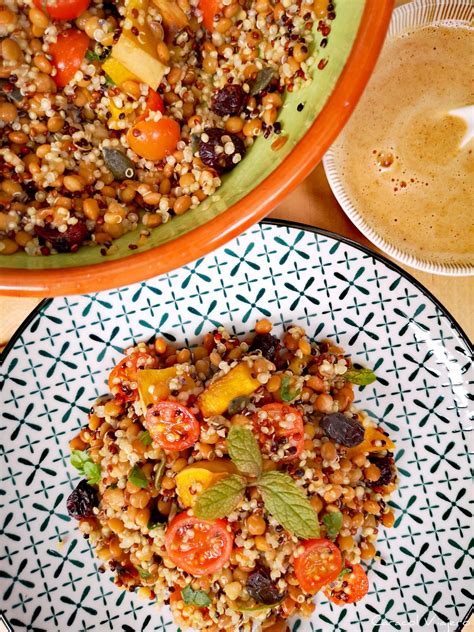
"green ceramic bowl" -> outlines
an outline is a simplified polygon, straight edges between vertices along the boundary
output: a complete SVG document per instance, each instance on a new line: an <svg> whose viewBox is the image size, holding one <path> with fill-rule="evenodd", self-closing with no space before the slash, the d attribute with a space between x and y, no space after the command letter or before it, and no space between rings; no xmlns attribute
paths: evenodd
<svg viewBox="0 0 474 632"><path fill-rule="evenodd" d="M303 89L286 95L279 118L288 141L277 151L270 149L275 137L267 140L260 136L240 165L226 176L217 192L194 209L153 230L148 242L137 250L129 250L129 244L136 243L138 229L114 242L113 253L104 257L97 246L85 246L76 253L60 254L48 257L31 257L22 252L0 258L0 293L41 296L90 292L135 282L170 270L196 259L234 237L267 213L314 168L344 124L355 105L373 69L389 23L393 0L337 0L336 13L327 47L321 50L319 59L328 60L324 69L314 68L312 82ZM304 108L298 112L298 104L304 104ZM322 37L318 32L316 42Z"/></svg>

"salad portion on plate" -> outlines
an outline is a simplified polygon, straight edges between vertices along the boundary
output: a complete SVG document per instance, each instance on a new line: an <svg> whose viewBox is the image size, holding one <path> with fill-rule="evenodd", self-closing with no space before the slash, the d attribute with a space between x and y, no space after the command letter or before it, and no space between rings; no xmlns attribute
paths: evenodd
<svg viewBox="0 0 474 632"><path fill-rule="evenodd" d="M68 515L79 520L79 530L94 546L102 568L113 570L115 584L161 604L169 604L179 627L217 632L226 628L246 632L257 629L283 630L290 615L310 616L315 608L314 595L320 593L336 605L354 604L366 595L369 585L364 565L376 556L375 543L381 528L394 526L394 512L387 504L398 483L393 440L369 416L354 406L354 385L370 385L377 378L370 369L355 368L342 349L330 341L311 342L301 326L290 326L281 340L271 333L272 325L266 318L256 323L256 333L240 338L221 327L205 335L197 348L169 344L162 338L132 346L108 377L110 394L100 397L92 407L88 422L71 441L71 463L84 476L67 500Z"/></svg>

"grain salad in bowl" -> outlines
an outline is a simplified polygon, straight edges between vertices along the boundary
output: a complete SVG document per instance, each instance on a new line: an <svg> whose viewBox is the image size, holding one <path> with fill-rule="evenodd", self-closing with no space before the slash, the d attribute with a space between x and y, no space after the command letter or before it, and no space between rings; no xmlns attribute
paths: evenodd
<svg viewBox="0 0 474 632"><path fill-rule="evenodd" d="M355 368L343 350L329 341L310 342L301 326L289 327L282 340L271 334L272 324L265 319L256 324L256 333L240 340L222 327L205 335L199 347L177 348L161 338L131 347L109 376L109 393L93 404L88 423L70 443L72 464L84 476L67 500L68 513L78 520L80 532L94 545L102 570L111 569L117 586L140 594L158 605L169 604L178 626L216 632L227 629L245 632L261 629L284 632L287 618L295 614L309 617L315 608L314 595L342 606L363 599L369 586L364 564L376 557L376 541L380 528L394 525L394 514L387 504L398 483L393 441L368 415L354 407L353 384L371 384L376 378L371 369Z"/></svg>
<svg viewBox="0 0 474 632"><path fill-rule="evenodd" d="M269 149L285 144L284 130L277 119L286 90L293 91L310 82L309 70L315 60L314 30L323 38L319 46L325 46L336 14L334 3L302 0L275 2L271 0L127 0L119 2L96 0L4 0L0 8L0 126L2 133L0 199L0 254L7 255L23 250L30 256L74 252L84 244L98 244L107 256L114 240L139 227L143 229L131 249L141 246L149 230L195 207L218 190L223 175L239 165L258 135L269 139Z"/></svg>

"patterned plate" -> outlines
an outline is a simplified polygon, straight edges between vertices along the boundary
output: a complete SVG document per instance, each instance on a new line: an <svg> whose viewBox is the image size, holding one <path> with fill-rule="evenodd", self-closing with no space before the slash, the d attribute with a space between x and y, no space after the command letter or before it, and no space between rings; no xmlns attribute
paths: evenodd
<svg viewBox="0 0 474 632"><path fill-rule="evenodd" d="M171 341L192 342L204 332L223 323L241 335L263 316L271 318L280 330L292 323L302 324L313 338L333 337L360 362L375 368L379 381L359 391L359 404L389 429L396 442L401 485L393 501L397 517L394 529L383 530L379 543L380 558L368 570L372 588L363 603L339 609L321 599L311 622L292 621L291 632L384 632L388 630L448 632L461 629L472 601L469 583L471 512L466 488L469 477L468 427L469 417L468 377L473 378L469 344L461 330L434 298L396 266L361 247L330 234L300 226L265 223L251 229L229 245L188 266L148 282L103 293L44 301L20 330L6 351L1 434L3 438L0 495L0 607L14 630L151 632L175 630L168 612L115 588L108 573L100 574L90 550L67 515L64 501L77 480L68 462L68 441L85 421L91 401L106 390L106 376L126 346L159 333Z"/></svg>

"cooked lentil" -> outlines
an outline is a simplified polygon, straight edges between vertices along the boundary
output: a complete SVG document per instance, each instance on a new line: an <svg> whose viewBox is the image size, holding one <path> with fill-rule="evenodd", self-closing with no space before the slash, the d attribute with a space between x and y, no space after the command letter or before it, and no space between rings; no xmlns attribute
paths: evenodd
<svg viewBox="0 0 474 632"><path fill-rule="evenodd" d="M353 407L353 385L344 378L352 360L329 341L312 342L300 326L289 327L281 343L271 332L271 323L265 319L256 323L257 334L240 340L222 328L205 335L199 348L177 348L161 338L131 347L109 377L110 396L99 398L90 411L88 423L70 443L71 450L83 450L100 474L84 498L76 489L70 504L82 532L96 548L99 559L115 573L115 583L161 605L169 603L178 626L216 632L230 629L242 632L261 629L285 629L285 620L294 613L309 617L314 609L313 596L319 590L350 602L350 580L332 578L327 585L311 576L301 583L300 562L308 547L323 547L323 566L315 567L319 573L346 565L345 573L366 577L358 563L374 559L379 528L394 525L394 515L387 503L397 484L391 439L365 413ZM198 521L192 507L203 491L236 470L228 455L227 437L231 428L251 428L258 440L263 458L262 472L285 472L306 495L320 525L320 540L300 540L267 512L258 487L251 484L225 520ZM178 520L194 524L181 528L181 556L199 529L220 529L211 548L203 548L203 564L208 564L231 542L220 568L185 570L168 539ZM332 435L341 416L364 430L357 446L351 435L350 448L328 436L321 421L333 414ZM210 602L204 609L184 598L185 591L204 590ZM224 397L225 405L218 414L207 414L207 406L221 404ZM235 408L235 389L242 391L237 414L229 412ZM342 408L337 394L342 390L351 393ZM324 406L317 405L322 395L328 396ZM237 367L239 379L231 378ZM227 387L218 390L223 378ZM285 385L290 379L291 396Z"/></svg>
<svg viewBox="0 0 474 632"><path fill-rule="evenodd" d="M144 224L148 230L190 210L218 190L223 172L235 168L259 134L267 138L282 131L277 119L286 90L293 91L310 80L309 70L318 64L319 41L313 36L313 25L317 24L317 33L327 37L331 28L329 10L306 0L266 1L225 0L210 25L199 0L177 3L166 0L86 1L78 4L89 7L74 19L52 19L61 14L61 1L44 3L27 0L0 0L0 119L2 142L0 147L1 191L0 254L11 254L20 249L33 256L75 251L84 244L99 244L106 256L114 240ZM123 33L155 41L153 62L162 64L163 76L155 91L128 70L116 86L104 69ZM69 78L59 67L62 62L57 48L68 38L82 51L76 71ZM114 167L106 156L113 149L129 161L129 168ZM158 152L152 132L178 135ZM286 135L269 143L274 151L284 146ZM132 250L147 242L147 234L143 232ZM119 203L125 203L120 214L112 209ZM13 182L19 190L7 188ZM61 199L71 201L66 208Z"/></svg>

